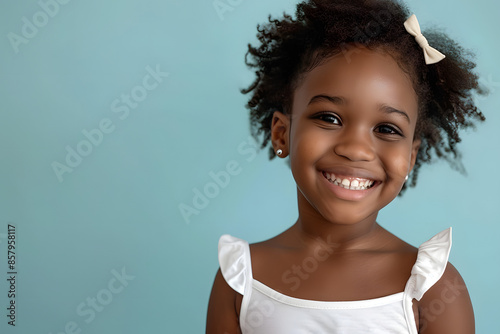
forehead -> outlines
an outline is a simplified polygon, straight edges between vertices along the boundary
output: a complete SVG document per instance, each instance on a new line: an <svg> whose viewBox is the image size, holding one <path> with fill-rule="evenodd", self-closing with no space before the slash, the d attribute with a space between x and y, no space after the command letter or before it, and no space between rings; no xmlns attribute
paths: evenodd
<svg viewBox="0 0 500 334"><path fill-rule="evenodd" d="M343 97L346 102L360 105L381 104L405 109L416 114L418 109L418 99L411 80L409 76L389 53L380 49L372 50L364 48L354 48L349 50L348 54L343 53L337 54L325 60L311 71L304 74L299 82L294 94L294 110L297 103L302 104L318 94L324 94Z"/></svg>

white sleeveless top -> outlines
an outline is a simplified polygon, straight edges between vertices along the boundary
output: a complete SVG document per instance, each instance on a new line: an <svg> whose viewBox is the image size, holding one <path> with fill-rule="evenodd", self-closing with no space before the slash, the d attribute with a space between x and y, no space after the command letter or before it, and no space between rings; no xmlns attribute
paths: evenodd
<svg viewBox="0 0 500 334"><path fill-rule="evenodd" d="M280 293L254 279L253 280L249 245L246 241L227 235L220 236L218 251L221 273L229 286L243 296L239 322L243 334L310 333L354 334L361 333L387 334L418 333L412 307L412 299L420 300L426 291L440 279L446 267L451 247L451 228L439 233L419 247L416 261L411 271L411 275L403 292L374 299L354 301L318 301L295 298Z"/></svg>

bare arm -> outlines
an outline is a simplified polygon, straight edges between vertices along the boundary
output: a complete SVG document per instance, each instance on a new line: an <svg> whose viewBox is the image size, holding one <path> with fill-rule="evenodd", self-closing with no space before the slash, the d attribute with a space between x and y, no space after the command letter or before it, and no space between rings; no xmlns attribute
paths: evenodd
<svg viewBox="0 0 500 334"><path fill-rule="evenodd" d="M206 331L207 334L241 334L240 326L239 326L237 301L241 299L238 293L231 288L226 282L219 269L216 275L210 298L208 309Z"/></svg>
<svg viewBox="0 0 500 334"><path fill-rule="evenodd" d="M445 272L439 281L432 287L427 292L418 304L419 316L419 334L475 334L475 326L473 310L471 300L465 284L462 278L456 269L448 262Z"/></svg>

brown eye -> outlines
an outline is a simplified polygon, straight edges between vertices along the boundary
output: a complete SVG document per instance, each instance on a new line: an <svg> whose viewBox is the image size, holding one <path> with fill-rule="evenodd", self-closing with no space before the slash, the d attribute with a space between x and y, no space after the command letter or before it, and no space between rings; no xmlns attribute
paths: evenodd
<svg viewBox="0 0 500 334"><path fill-rule="evenodd" d="M338 118L335 114L329 113L324 113L317 115L315 118L324 122L331 124L336 124L340 125L341 123L339 117Z"/></svg>
<svg viewBox="0 0 500 334"><path fill-rule="evenodd" d="M394 126L386 124L382 124L384 125L381 125L376 128L376 132L381 133L379 134L397 135L402 136L402 134L400 130Z"/></svg>

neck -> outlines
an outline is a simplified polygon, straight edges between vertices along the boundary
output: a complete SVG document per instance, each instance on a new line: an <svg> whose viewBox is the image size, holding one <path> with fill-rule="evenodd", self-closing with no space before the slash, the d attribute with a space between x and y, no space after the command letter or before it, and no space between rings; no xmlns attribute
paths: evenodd
<svg viewBox="0 0 500 334"><path fill-rule="evenodd" d="M371 215L358 222L353 222L345 223L328 221L314 208L310 204L304 197L299 196L299 217L297 221L291 229L293 232L301 241L306 246L314 246L319 240L326 241L330 244L335 244L338 251L360 250L370 248L373 244L374 237L384 229L376 222L377 213Z"/></svg>

